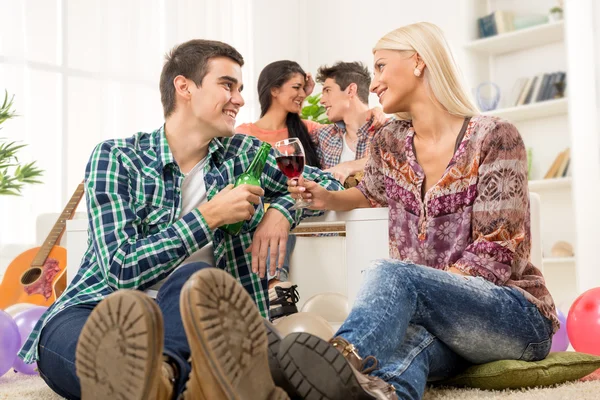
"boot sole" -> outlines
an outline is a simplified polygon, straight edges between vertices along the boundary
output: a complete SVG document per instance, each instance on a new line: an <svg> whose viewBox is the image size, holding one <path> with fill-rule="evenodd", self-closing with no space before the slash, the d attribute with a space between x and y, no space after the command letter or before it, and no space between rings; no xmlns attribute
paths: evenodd
<svg viewBox="0 0 600 400"><path fill-rule="evenodd" d="M286 376L289 381L303 399L310 400L371 400L376 398L365 391L358 381L350 365L340 352L328 343L316 336L306 333L291 333L284 338L279 346L278 358Z"/></svg>
<svg viewBox="0 0 600 400"><path fill-rule="evenodd" d="M81 384L81 396L83 400L115 399L120 400L157 400L155 387L160 378L160 362L162 354L163 338L162 316L157 305L145 295L139 292L126 290L113 293L94 308L83 328L76 349L76 372Z"/></svg>
<svg viewBox="0 0 600 400"><path fill-rule="evenodd" d="M197 272L186 282L181 295L181 313L192 355L192 370L186 387L185 398L208 400L285 400L289 398L283 390L275 386L269 370L267 336L263 321L256 306L247 291L229 274L216 268L209 268Z"/></svg>
<svg viewBox="0 0 600 400"><path fill-rule="evenodd" d="M285 375L277 357L280 344L283 338L272 323L265 319L263 321L267 332L268 348L268 359L271 375L276 385L284 389L291 399L301 399L300 395L289 381Z"/></svg>

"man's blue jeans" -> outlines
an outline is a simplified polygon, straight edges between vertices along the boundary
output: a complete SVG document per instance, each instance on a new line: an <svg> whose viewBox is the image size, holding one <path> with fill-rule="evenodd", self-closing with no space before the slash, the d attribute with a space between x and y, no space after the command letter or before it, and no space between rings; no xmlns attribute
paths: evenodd
<svg viewBox="0 0 600 400"><path fill-rule="evenodd" d="M552 323L516 289L504 286L498 286L480 277L462 276L428 267L415 265L393 260L380 260L364 273L364 280L351 312L337 334L356 346L361 357L374 356L380 361L380 368L370 373L394 385L400 399L420 399L423 395L426 383L452 376L472 364L479 364L504 359L532 361L544 359L550 351L552 336Z"/></svg>
<svg viewBox="0 0 600 400"><path fill-rule="evenodd" d="M290 233L287 240L285 257L282 265L278 269L275 275L271 275L269 272L270 264L270 251L267 255L266 264L266 268L269 280L275 278L283 282L288 281L289 273L289 269L291 254L295 248L296 240L296 236ZM277 274L278 271L279 277Z"/></svg>
<svg viewBox="0 0 600 400"><path fill-rule="evenodd" d="M38 367L40 374L50 388L60 395L68 399L79 399L81 395L79 379L76 375L75 364L75 351L82 328L94 308L99 303L74 306L67 308L54 317L44 328L41 333L39 345L39 356ZM181 317L179 306L180 294L184 284L193 274L201 269L211 267L205 263L191 263L178 269L171 274L159 291L156 300L162 312L164 324L164 354L168 355L178 366L179 372L179 379L176 383L175 392L180 394L183 390L191 368L188 360L190 356L190 350Z"/></svg>

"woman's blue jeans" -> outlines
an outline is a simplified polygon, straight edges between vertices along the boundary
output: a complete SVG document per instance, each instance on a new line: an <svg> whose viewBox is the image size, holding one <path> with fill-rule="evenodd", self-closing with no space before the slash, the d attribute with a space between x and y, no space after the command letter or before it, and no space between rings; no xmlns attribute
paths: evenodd
<svg viewBox="0 0 600 400"><path fill-rule="evenodd" d="M552 334L552 323L539 312L536 306L527 300L517 289L504 286L498 286L480 277L463 276L427 267L391 260L379 260L365 272L364 280L353 307L348 317L337 333L356 346L361 357L372 355L379 360L380 368L370 373L394 385L400 399L421 399L427 382L448 378L472 364L479 364L505 359L532 361L544 359L550 351Z"/></svg>

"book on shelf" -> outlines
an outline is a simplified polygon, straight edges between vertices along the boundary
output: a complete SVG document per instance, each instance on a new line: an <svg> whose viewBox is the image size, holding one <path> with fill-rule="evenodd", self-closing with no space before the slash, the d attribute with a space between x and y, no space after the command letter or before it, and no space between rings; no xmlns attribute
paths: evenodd
<svg viewBox="0 0 600 400"><path fill-rule="evenodd" d="M544 76L544 74L538 74L534 79L534 84L531 91L531 94L526 101L526 105L527 104L536 102L538 97L541 90L542 85Z"/></svg>
<svg viewBox="0 0 600 400"><path fill-rule="evenodd" d="M515 81L513 88L509 97L507 107L519 106L564 97L564 93L566 85L566 72L555 72L553 73L543 73L532 77L520 78Z"/></svg>
<svg viewBox="0 0 600 400"><path fill-rule="evenodd" d="M514 25L514 15L512 12L497 10L486 16L479 18L478 21L479 38L485 38L508 32L515 30Z"/></svg>
<svg viewBox="0 0 600 400"><path fill-rule="evenodd" d="M522 77L516 80L514 84L510 94L506 102L506 107L512 107L516 105L524 88L525 85L527 84L528 78Z"/></svg>
<svg viewBox="0 0 600 400"><path fill-rule="evenodd" d="M568 172L568 168L570 164L570 148L567 149L559 153L545 175L543 179L550 179L557 178L566 177Z"/></svg>
<svg viewBox="0 0 600 400"><path fill-rule="evenodd" d="M515 105L515 106L519 106L524 105L528 95L530 91L533 84L534 79L532 76L531 78L527 78L527 80L525 84Z"/></svg>

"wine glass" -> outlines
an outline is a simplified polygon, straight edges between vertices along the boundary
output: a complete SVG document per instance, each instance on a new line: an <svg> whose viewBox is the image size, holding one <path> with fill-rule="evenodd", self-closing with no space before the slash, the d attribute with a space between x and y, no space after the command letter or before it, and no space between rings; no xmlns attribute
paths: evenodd
<svg viewBox="0 0 600 400"><path fill-rule="evenodd" d="M302 174L305 162L305 156L303 146L298 138L288 138L275 143L275 149L277 165L284 175L291 179L298 179ZM297 199L294 206L290 209L295 210L302 209L308 207L310 203L302 199Z"/></svg>

